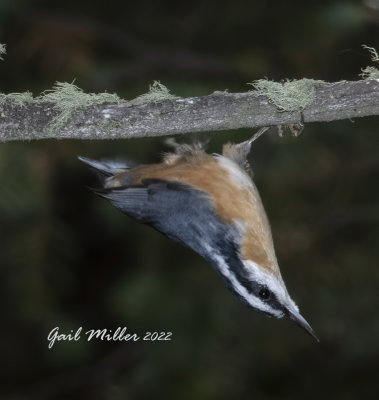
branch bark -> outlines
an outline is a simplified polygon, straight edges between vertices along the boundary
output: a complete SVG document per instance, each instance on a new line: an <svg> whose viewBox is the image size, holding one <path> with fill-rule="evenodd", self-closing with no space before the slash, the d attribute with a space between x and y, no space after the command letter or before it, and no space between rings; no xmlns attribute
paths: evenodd
<svg viewBox="0 0 379 400"><path fill-rule="evenodd" d="M109 139L171 135L195 132L225 130L243 128L254 128L263 126L286 125L311 122L323 122L375 115L379 115L379 79L369 79L352 82L343 82L315 85L315 100L302 111L288 112L278 110L265 96L257 96L254 92L240 93L215 93L207 96L167 100L156 103L148 103L134 106L127 103L92 105L75 110L65 124L59 128L54 128L54 120L59 114L53 103L27 102L22 105L7 99L0 107L0 141L11 141L53 138L60 139L70 138L81 139Z"/></svg>

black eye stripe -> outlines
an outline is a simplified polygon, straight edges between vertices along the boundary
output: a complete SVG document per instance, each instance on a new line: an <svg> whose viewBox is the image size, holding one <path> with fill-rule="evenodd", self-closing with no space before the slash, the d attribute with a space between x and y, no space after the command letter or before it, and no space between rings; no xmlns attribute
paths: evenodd
<svg viewBox="0 0 379 400"><path fill-rule="evenodd" d="M257 282L251 279L246 268L242 262L239 255L239 244L230 239L230 231L219 229L219 235L216 241L216 247L220 250L220 254L223 258L228 267L229 271L234 278L246 291L250 295L255 297L274 310L282 312L284 308L278 299L275 293L268 288L264 283ZM245 303L250 306L248 299L243 297L229 278L223 275L224 279L229 288ZM267 290L270 294L266 299L267 292L262 297L259 293L263 290ZM258 308L253 307L258 311L270 315L274 315L268 311L266 312ZM212 259L209 259L209 260L212 265Z"/></svg>

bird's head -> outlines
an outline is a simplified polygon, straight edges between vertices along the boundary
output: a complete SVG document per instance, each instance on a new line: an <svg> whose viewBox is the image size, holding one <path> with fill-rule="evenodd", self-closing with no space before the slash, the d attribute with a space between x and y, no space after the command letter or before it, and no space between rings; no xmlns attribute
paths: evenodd
<svg viewBox="0 0 379 400"><path fill-rule="evenodd" d="M241 261L247 274L246 288L251 288L246 294L246 299L249 305L256 310L277 318L287 318L293 321L318 341L319 341L315 333L307 321L302 317L296 304L289 295L285 284L281 276L259 265L252 261Z"/></svg>

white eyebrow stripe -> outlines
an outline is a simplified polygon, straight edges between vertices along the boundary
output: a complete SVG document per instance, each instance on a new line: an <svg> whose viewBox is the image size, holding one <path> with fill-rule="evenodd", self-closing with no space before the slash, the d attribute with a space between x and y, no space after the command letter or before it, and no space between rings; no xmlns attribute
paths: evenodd
<svg viewBox="0 0 379 400"><path fill-rule="evenodd" d="M256 263L251 260L242 260L243 264L248 272L249 274L249 278L264 285L268 286L271 291L276 295L278 300L283 304L290 306L298 311L298 307L295 303L290 297L287 290L283 279L279 275L279 279L269 274L262 268Z"/></svg>

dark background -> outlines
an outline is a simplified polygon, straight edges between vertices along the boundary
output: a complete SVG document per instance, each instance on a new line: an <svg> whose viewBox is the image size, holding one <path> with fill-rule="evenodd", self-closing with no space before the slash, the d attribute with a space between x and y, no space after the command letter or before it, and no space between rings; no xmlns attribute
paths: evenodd
<svg viewBox="0 0 379 400"><path fill-rule="evenodd" d="M252 148L251 163L271 223L279 262L290 293L321 339L320 345L290 322L266 318L239 304L212 269L200 257L150 229L132 221L86 189L95 182L89 171L75 159L78 154L93 157L124 157L137 163L157 161L164 148L163 138L93 142L45 140L27 143L4 143L0 145L0 215L1 327L0 334L1 380L0 398L9 399L302 399L375 397L378 391L379 367L379 205L379 154L378 117L307 125L302 136L280 138L273 132L263 137ZM306 77L331 81L358 79L361 68L371 64L369 53L361 47L365 44L379 48L379 1L186 1L53 1L1 0L0 5L0 42L7 44L8 53L0 64L1 92L31 91L37 95L58 81L73 81L84 90L116 92L127 100L147 91L153 80L161 80L175 95L188 96L208 94L215 90L246 91L248 82L265 77L276 80ZM127 343L90 341L59 342L49 351L46 335L58 325L61 332L128 326L129 332L172 331L172 341ZM211 151L219 151L226 140L246 140L252 130L208 133Z"/></svg>

